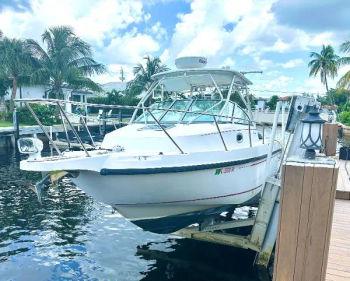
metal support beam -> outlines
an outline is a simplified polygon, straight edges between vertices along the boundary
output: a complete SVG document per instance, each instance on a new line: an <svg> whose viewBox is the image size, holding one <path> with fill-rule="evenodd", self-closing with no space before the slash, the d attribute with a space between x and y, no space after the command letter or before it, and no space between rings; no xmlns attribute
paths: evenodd
<svg viewBox="0 0 350 281"><path fill-rule="evenodd" d="M60 115L62 122L65 133L66 138L68 146L68 150L72 149L71 148L71 144L70 142L68 133L67 128L65 123L64 118L61 111L60 110Z"/></svg>
<svg viewBox="0 0 350 281"><path fill-rule="evenodd" d="M220 138L223 144L225 151L228 151L227 147L224 140L220 129L215 116L213 117L214 119L214 121L217 129L220 136Z"/></svg>
<svg viewBox="0 0 350 281"><path fill-rule="evenodd" d="M266 163L266 176L270 174L270 166L273 148L276 135L277 126L279 114L280 114L281 106L281 101L278 101L276 105L275 113L274 116L274 120L272 129L271 133L270 138L269 148Z"/></svg>
<svg viewBox="0 0 350 281"><path fill-rule="evenodd" d="M96 147L95 143L88 127L85 121L84 117L81 116L80 119L84 126L88 134L91 141L93 147Z"/></svg>
<svg viewBox="0 0 350 281"><path fill-rule="evenodd" d="M206 226L201 228L201 231L212 231L230 229L244 227L250 226L254 225L255 219L256 218L250 218L248 219L237 220L231 221L218 223L211 225Z"/></svg>
<svg viewBox="0 0 350 281"><path fill-rule="evenodd" d="M82 147L86 155L86 156L90 157L90 156L86 148L85 147L85 146L80 137L76 131L74 127L71 123L69 119L63 109L59 102L57 102L57 104L61 113L62 113L66 120L68 124L71 128L73 133Z"/></svg>
<svg viewBox="0 0 350 281"><path fill-rule="evenodd" d="M278 194L280 189L280 181L273 178L269 178L266 182L262 195L255 221L250 237L250 241L258 247L261 248L268 228L271 216L275 203Z"/></svg>
<svg viewBox="0 0 350 281"><path fill-rule="evenodd" d="M278 230L279 216L279 212L280 204L278 199L277 199L273 208L272 215L271 214L269 225L266 232L264 241L260 250L257 254L255 260L254 264L259 267L267 268L271 259L272 253L276 242Z"/></svg>
<svg viewBox="0 0 350 281"><path fill-rule="evenodd" d="M34 118L37 123L40 127L45 135L46 136L53 147L59 155L62 155L61 152L52 139L46 131L43 125L36 115L32 108L30 106L26 101L25 104L28 109Z"/></svg>
<svg viewBox="0 0 350 281"><path fill-rule="evenodd" d="M156 118L151 112L149 109L146 109L147 111L157 124L163 131L173 143L177 148L180 152L182 154L184 154L183 150L179 147L179 146L169 134Z"/></svg>

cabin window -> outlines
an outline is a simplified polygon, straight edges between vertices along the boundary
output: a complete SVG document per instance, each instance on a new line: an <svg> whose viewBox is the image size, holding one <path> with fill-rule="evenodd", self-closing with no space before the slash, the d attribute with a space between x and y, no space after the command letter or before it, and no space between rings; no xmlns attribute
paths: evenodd
<svg viewBox="0 0 350 281"><path fill-rule="evenodd" d="M194 113L190 113L193 112L200 112L212 114L219 114L219 113L221 109L224 104L224 101L220 102L217 100L195 100L191 106L189 110L192 112L186 113L183 119L184 122L214 122L214 120L213 116L207 115L203 115Z"/></svg>
<svg viewBox="0 0 350 281"><path fill-rule="evenodd" d="M180 110L179 112L173 111L168 111L161 119L162 122L166 123L170 122L169 123L179 122L181 120L185 113L181 111L186 111L192 100L177 100L171 107L170 109L173 110Z"/></svg>
<svg viewBox="0 0 350 281"><path fill-rule="evenodd" d="M249 119L247 115L237 104L230 102L226 103L226 100L222 100L184 99L182 100L158 102L151 106L151 112L160 123L180 123L178 122L189 123L214 122L214 117L211 115L206 115L206 113L216 115L226 116L216 118L218 122L234 122L248 125ZM145 112L136 119L136 122L156 123L155 122L148 112ZM168 112L167 109L171 109ZM189 111L186 114L185 111ZM196 114L198 113L204 113L202 114Z"/></svg>
<svg viewBox="0 0 350 281"><path fill-rule="evenodd" d="M234 119L233 121L237 123L247 124L249 123L249 119L245 112L238 106L236 106L234 110L234 111L233 115Z"/></svg>
<svg viewBox="0 0 350 281"><path fill-rule="evenodd" d="M172 101L166 101L162 102L158 102L151 105L151 111L154 116L159 120L159 119L171 105L172 103ZM150 116L148 112L146 112L139 116L136 120L136 122L147 122L154 123L154 119Z"/></svg>

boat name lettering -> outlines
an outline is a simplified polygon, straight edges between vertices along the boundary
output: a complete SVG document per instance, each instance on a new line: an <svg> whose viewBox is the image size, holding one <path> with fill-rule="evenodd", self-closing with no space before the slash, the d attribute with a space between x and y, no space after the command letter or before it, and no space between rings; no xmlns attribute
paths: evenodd
<svg viewBox="0 0 350 281"><path fill-rule="evenodd" d="M229 167L219 168L215 170L215 175L218 175L223 174L230 173L234 172L235 168L236 167L233 166Z"/></svg>

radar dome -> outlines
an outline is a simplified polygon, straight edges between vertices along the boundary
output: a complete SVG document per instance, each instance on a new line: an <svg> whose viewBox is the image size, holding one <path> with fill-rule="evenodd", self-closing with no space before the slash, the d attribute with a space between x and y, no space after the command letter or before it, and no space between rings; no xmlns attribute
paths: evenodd
<svg viewBox="0 0 350 281"><path fill-rule="evenodd" d="M201 68L205 67L207 63L207 59L205 57L197 56L190 56L188 57L180 57L175 60L175 64L178 69L184 69L197 68Z"/></svg>

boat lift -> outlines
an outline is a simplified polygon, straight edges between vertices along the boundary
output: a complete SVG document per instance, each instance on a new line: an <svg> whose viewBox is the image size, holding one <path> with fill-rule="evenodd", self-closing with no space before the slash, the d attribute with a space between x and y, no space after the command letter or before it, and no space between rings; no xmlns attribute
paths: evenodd
<svg viewBox="0 0 350 281"><path fill-rule="evenodd" d="M246 219L232 220L228 221L223 218L218 221L207 221L200 225L192 226L176 231L174 235L186 238L194 239L212 243L252 250L257 253L254 261L254 265L262 269L267 269L271 259L276 242L278 227L281 186L280 173L280 168L275 176L267 178L262 193L256 214L252 217ZM276 131L279 114L282 114L282 132L281 141L283 149L280 165L281 168L283 162L295 143L299 143L300 131L299 121L306 111L309 106L314 106L315 101L309 98L294 96L290 104L288 117L285 121L284 113L286 106L285 102L280 101L277 103L271 135L270 142L272 145L276 140ZM233 234L234 231L243 227L251 227L250 233L246 235L241 235ZM270 161L271 154L269 151L267 158L267 167ZM285 143L285 134L288 130L289 134Z"/></svg>

